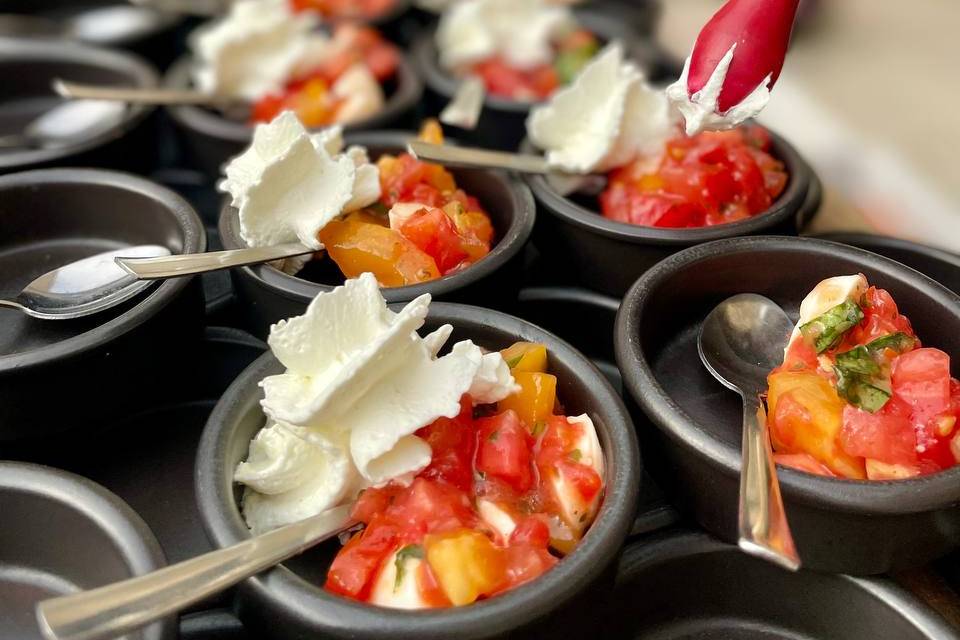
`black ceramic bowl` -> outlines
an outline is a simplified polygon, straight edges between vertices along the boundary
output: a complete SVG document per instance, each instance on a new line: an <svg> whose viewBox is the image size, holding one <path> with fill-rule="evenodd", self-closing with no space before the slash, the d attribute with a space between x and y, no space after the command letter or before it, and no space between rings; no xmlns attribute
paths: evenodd
<svg viewBox="0 0 960 640"><path fill-rule="evenodd" d="M740 399L714 379L699 361L696 340L701 322L715 305L735 293L754 292L770 297L796 318L801 299L825 277L863 272L870 282L889 291L926 345L937 347L953 355L953 375L960 372L960 297L923 275L891 260L851 247L813 239L777 237L729 239L694 247L668 258L641 277L623 299L616 326L617 358L626 388L654 426L642 430L641 435L659 454L648 459L660 486L678 496L678 503L690 509L703 527L727 541L736 540L742 409ZM786 468L779 469L780 484L789 521L804 565L812 569L863 575L916 566L943 554L960 544L960 466L940 473L901 481L851 481L817 476Z"/></svg>
<svg viewBox="0 0 960 640"><path fill-rule="evenodd" d="M33 607L41 600L103 585L160 569L166 565L166 560L154 536L138 515L120 499L100 486L77 475L33 464L0 462L0 579L0 637L23 639L42 638ZM176 637L176 617L172 615L126 637L139 640L171 640Z"/></svg>
<svg viewBox="0 0 960 640"><path fill-rule="evenodd" d="M178 130L187 162L212 178L219 175L223 164L243 151L251 143L253 126L243 121L231 119L213 110L195 106L180 106L168 108L169 113ZM413 113L422 98L423 83L405 54L401 57L395 78L386 85L386 100L383 108L373 116L360 122L343 126L346 133L393 127L402 127L414 124ZM189 56L184 56L174 63L164 77L163 84L171 88L183 89L191 86L190 69L193 62Z"/></svg>
<svg viewBox="0 0 960 640"><path fill-rule="evenodd" d="M558 378L558 395L571 415L587 412L593 420L606 456L606 496L594 524L574 552L543 576L506 594L462 608L413 612L388 609L360 604L328 593L321 589L329 562L339 545L331 541L270 571L245 581L239 586L237 607L240 617L258 637L289 638L317 637L363 639L381 638L386 633L397 640L426 640L455 637L465 639L502 635L546 616L599 578L617 554L634 518L640 475L640 463L634 432L621 400L594 366L565 342L528 323L501 313L468 306L439 303L432 305L423 333L448 322L455 327L451 343L468 338L487 348L500 349L518 340L541 342L547 346L551 369ZM264 376L281 372L282 366L268 353L251 365L225 393L208 421L197 455L196 478L197 498L206 531L217 547L236 543L250 536L238 508L239 489L231 480L237 464L246 457L250 440L265 421L259 404L262 394L257 384Z"/></svg>
<svg viewBox="0 0 960 640"><path fill-rule="evenodd" d="M199 279L179 278L158 283L122 305L87 318L54 321L33 319L14 309L0 308L0 442L39 438L73 429L87 429L113 416L120 415L163 395L166 383L177 376L177 363L201 335L203 310ZM162 244L175 253L204 251L205 232L191 206L177 195L142 178L120 173L86 169L49 169L0 176L0 298L11 299L31 280L54 268L93 254L135 244Z"/></svg>
<svg viewBox="0 0 960 640"><path fill-rule="evenodd" d="M33 38L58 38L83 42L93 45L131 50L159 64L169 63L176 43L176 27L184 21L183 14L159 11L146 6L136 6L121 0L6 0L0 7L0 33Z"/></svg>
<svg viewBox="0 0 960 640"><path fill-rule="evenodd" d="M491 218L495 232L495 244L489 254L465 270L430 282L382 290L388 302L407 302L427 292L439 300L484 304L500 308L507 306L515 299L521 281L522 251L534 227L535 209L530 191L517 179L500 172L468 169L451 169L459 187L478 198ZM266 335L270 325L278 320L303 313L308 303L320 292L342 284L344 279L330 259L310 263L298 276L290 276L267 264L233 269L234 286L245 327L260 338ZM381 131L356 133L347 136L346 143L366 146L372 160L385 153L395 154L405 150L406 142L415 136L413 132ZM227 198L224 202L219 224L221 239L226 250L247 246L240 236L238 214Z"/></svg>
<svg viewBox="0 0 960 640"><path fill-rule="evenodd" d="M541 212L534 236L534 243L546 261L567 275L569 280L620 297L642 273L664 258L684 248L718 239L760 234L796 234L800 226L810 219L820 203L818 190L814 198L810 192L812 170L788 142L772 132L773 155L784 163L789 174L789 180L785 190L768 210L746 220L708 227L682 229L649 227L610 220L600 215L598 201L594 196L570 198L560 195L543 176L525 176ZM533 147L525 141L524 150L531 151Z"/></svg>
<svg viewBox="0 0 960 640"><path fill-rule="evenodd" d="M960 295L960 255L919 243L887 236L863 233L834 232L821 234L814 236L823 239L858 247L887 257L923 273Z"/></svg>
<svg viewBox="0 0 960 640"><path fill-rule="evenodd" d="M0 38L0 85L3 89L0 99L0 135L20 134L26 125L62 101L52 90L51 83L56 78L96 84L148 87L157 85L157 74L147 63L129 54L65 42L6 38ZM32 149L14 148L0 149L0 174L54 164L71 164L148 169L154 161L151 139L152 131L144 124L153 108L128 107L122 119L112 126L94 131L90 136L63 145Z"/></svg>
<svg viewBox="0 0 960 640"><path fill-rule="evenodd" d="M853 640L956 640L960 634L924 603L888 579L858 578L807 571L790 573L700 533L676 532L640 540L625 547L619 566L616 591L588 616L557 620L560 637L591 637L646 640ZM538 633L537 638L558 637Z"/></svg>
<svg viewBox="0 0 960 640"><path fill-rule="evenodd" d="M525 135L527 115L535 102L517 100L488 94L478 123L474 130L458 130L457 135L464 142L472 145L515 151ZM626 48L627 57L637 62L652 79L657 80L667 73L669 66L664 61L664 55L652 40L640 37L629 22L612 12L606 12L596 8L574 10L579 24L593 32L603 43L619 39ZM448 71L440 66L438 50L435 42L435 28L427 29L417 38L412 47L412 58L427 87L427 111L432 114L441 112L454 95L460 81Z"/></svg>

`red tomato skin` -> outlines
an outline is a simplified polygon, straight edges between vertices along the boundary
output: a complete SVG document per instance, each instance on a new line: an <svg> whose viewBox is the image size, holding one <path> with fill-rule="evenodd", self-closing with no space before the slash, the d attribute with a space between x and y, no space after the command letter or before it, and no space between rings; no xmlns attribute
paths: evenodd
<svg viewBox="0 0 960 640"><path fill-rule="evenodd" d="M325 587L328 591L352 598L363 600L368 597L372 582L384 560L399 546L399 533L396 527L375 518L363 531L354 535L346 546L342 548L335 558L328 572Z"/></svg>
<svg viewBox="0 0 960 640"><path fill-rule="evenodd" d="M534 547L546 549L548 547L550 539L550 532L548 526L543 518L535 515L523 519L517 526L510 537L510 545L529 545Z"/></svg>
<svg viewBox="0 0 960 640"><path fill-rule="evenodd" d="M472 414L472 400L466 394L461 401L461 412L455 419L441 418L432 424L417 431L416 435L422 438L432 447L432 459L430 465L419 474L422 478L443 480L463 491L470 491L473 483L473 472L472 467L476 444L476 436Z"/></svg>
<svg viewBox="0 0 960 640"><path fill-rule="evenodd" d="M844 406L843 425L840 432L840 443L845 452L853 456L875 459L888 464L915 465L917 461L917 435L909 419L910 407L894 398L886 404L882 410L872 414L851 405Z"/></svg>
<svg viewBox="0 0 960 640"><path fill-rule="evenodd" d="M519 493L527 492L533 485L535 479L532 466L532 438L516 413L511 409L497 415L477 420L477 446L476 469L483 474L503 481Z"/></svg>
<svg viewBox="0 0 960 640"><path fill-rule="evenodd" d="M400 233L429 255L434 258L441 273L445 274L465 260L468 254L462 249L462 240L453 222L442 209L435 208L420 210L407 219L399 229Z"/></svg>
<svg viewBox="0 0 960 640"><path fill-rule="evenodd" d="M546 548L522 544L508 546L504 551L506 562L506 581L497 592L501 592L523 584L537 578L551 568L558 562L557 558L549 553Z"/></svg>

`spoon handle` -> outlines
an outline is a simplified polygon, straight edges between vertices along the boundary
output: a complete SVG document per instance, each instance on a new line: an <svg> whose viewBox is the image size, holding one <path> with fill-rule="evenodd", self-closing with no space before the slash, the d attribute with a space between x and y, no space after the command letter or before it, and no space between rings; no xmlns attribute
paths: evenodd
<svg viewBox="0 0 960 640"><path fill-rule="evenodd" d="M266 247L255 247L211 252L144 258L116 257L115 261L122 268L140 280L150 280L184 276L240 266L262 263L317 252L299 243L288 243Z"/></svg>
<svg viewBox="0 0 960 640"><path fill-rule="evenodd" d="M197 91L189 90L137 87L116 87L72 82L59 79L55 79L52 84L54 91L63 98L114 101L136 104L167 105L219 105L225 101L222 97Z"/></svg>
<svg viewBox="0 0 960 640"><path fill-rule="evenodd" d="M739 546L749 553L765 558L793 571L800 567L800 560L788 524L779 486L768 433L766 412L759 396L745 396L744 402L743 434L739 513Z"/></svg>
<svg viewBox="0 0 960 640"><path fill-rule="evenodd" d="M418 159L426 161L435 162L450 166L473 168L499 169L536 174L549 174L553 172L543 157L532 155L493 151L484 149L432 144L417 140L411 140L408 144L408 151Z"/></svg>
<svg viewBox="0 0 960 640"><path fill-rule="evenodd" d="M485 93L485 85L480 77L472 75L463 80L459 85L452 99L440 114L439 118L442 123L470 130L475 129L484 105Z"/></svg>
<svg viewBox="0 0 960 640"><path fill-rule="evenodd" d="M49 640L97 640L116 637L155 621L233 585L242 580L293 556L351 526L351 505L344 505L304 520L249 539L243 542L140 576L87 591L42 601L36 607L37 618L43 637Z"/></svg>

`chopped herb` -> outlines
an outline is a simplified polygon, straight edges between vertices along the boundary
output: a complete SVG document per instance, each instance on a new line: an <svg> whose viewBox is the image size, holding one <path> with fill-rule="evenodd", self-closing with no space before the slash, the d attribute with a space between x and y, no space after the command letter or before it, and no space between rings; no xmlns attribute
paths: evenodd
<svg viewBox="0 0 960 640"><path fill-rule="evenodd" d="M368 212L374 215L383 217L388 214L388 208L383 202L378 201L365 208Z"/></svg>
<svg viewBox="0 0 960 640"><path fill-rule="evenodd" d="M521 354L506 361L508 367L512 369L518 365L523 358L525 354Z"/></svg>
<svg viewBox="0 0 960 640"><path fill-rule="evenodd" d="M499 429L497 429L490 433L491 434L487 437L489 441L494 442L498 439L499 435Z"/></svg>
<svg viewBox="0 0 960 640"><path fill-rule="evenodd" d="M858 346L849 351L841 353L836 356L835 367L841 369L847 374L854 374L871 377L879 375L881 371L880 367L867 347L862 346Z"/></svg>
<svg viewBox="0 0 960 640"><path fill-rule="evenodd" d="M844 334L859 323L864 317L862 310L853 300L847 300L801 326L800 331L803 336L812 343L818 354L836 346L841 340Z"/></svg>
<svg viewBox="0 0 960 640"><path fill-rule="evenodd" d="M554 63L554 68L561 84L569 84L587 64L596 53L598 46L594 43L589 43L575 49L562 52L558 55Z"/></svg>
<svg viewBox="0 0 960 640"><path fill-rule="evenodd" d="M546 421L540 420L535 422L534 427L532 431L532 435L536 437L545 431L546 425Z"/></svg>
<svg viewBox="0 0 960 640"><path fill-rule="evenodd" d="M866 345L866 349L873 353L880 353L886 349L891 349L899 353L903 353L913 349L917 343L917 339L902 332L898 332L875 339Z"/></svg>
<svg viewBox="0 0 960 640"><path fill-rule="evenodd" d="M394 593L398 590L403 581L405 570L405 563L409 558L424 559L424 550L422 546L417 544L410 544L400 549L397 553L395 558L396 578L395 576Z"/></svg>
<svg viewBox="0 0 960 640"><path fill-rule="evenodd" d="M578 449L574 449L567 455L575 462L579 462L582 458L582 452Z"/></svg>
<svg viewBox="0 0 960 640"><path fill-rule="evenodd" d="M837 391L839 395L851 404L871 413L875 413L883 408L892 395L886 390L857 374L845 374L842 369L837 369L838 377Z"/></svg>

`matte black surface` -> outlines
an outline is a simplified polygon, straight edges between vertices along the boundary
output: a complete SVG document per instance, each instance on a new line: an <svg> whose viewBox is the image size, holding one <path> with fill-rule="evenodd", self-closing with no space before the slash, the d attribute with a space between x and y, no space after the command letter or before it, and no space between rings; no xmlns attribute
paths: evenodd
<svg viewBox="0 0 960 640"><path fill-rule="evenodd" d="M0 613L0 637L20 640L41 639L33 607L41 600L99 586L162 568L166 563L157 541L139 516L117 497L86 479L63 471L32 464L0 462ZM175 618L171 616L127 637L145 640L171 640L176 637Z"/></svg>
<svg viewBox="0 0 960 640"><path fill-rule="evenodd" d="M21 134L25 125L64 100L53 93L50 82L57 77L77 82L144 87L155 86L158 80L156 71L134 55L66 42L0 38L0 135ZM67 164L147 169L153 161L152 129L146 120L154 108L140 106L128 108L123 119L114 126L74 143L39 149L0 149L0 174L55 164Z"/></svg>
<svg viewBox="0 0 960 640"><path fill-rule="evenodd" d="M960 295L960 256L941 249L918 243L888 236L860 233L835 232L812 236L861 248L897 261L922 273Z"/></svg>
<svg viewBox="0 0 960 640"><path fill-rule="evenodd" d="M536 634L534 638L585 637L649 640L948 640L960 637L938 614L894 583L885 579L861 579L802 570L798 573L787 572L700 533L677 532L655 536L628 544L619 562L616 591L587 614L558 618L546 633Z"/></svg>
<svg viewBox="0 0 960 640"><path fill-rule="evenodd" d="M752 291L771 298L795 318L802 298L824 277L863 272L871 283L888 290L924 342L956 356L960 350L960 297L924 276L891 260L851 247L813 239L775 237L728 239L688 249L651 269L630 289L621 306L616 327L617 359L630 395L643 411L636 414L650 469L663 488L674 493L677 503L693 513L703 527L728 541L735 541L741 431L741 404L736 395L722 387L700 363L695 340L701 321L715 305L730 295ZM960 467L940 473L903 481L855 481L826 478L784 468L778 470L788 517L804 567L855 574L873 574L920 565L956 547L960 539ZM953 357L953 375L959 374L960 361ZM644 413L653 424L642 424Z"/></svg>
<svg viewBox="0 0 960 640"><path fill-rule="evenodd" d="M252 139L253 127L245 122L230 119L215 111L195 106L168 107L167 111L177 127L187 166L201 170L210 178L218 177L223 164L243 151ZM354 124L344 125L344 133L389 128L401 128L415 125L413 112L417 108L423 93L423 83L406 56L402 54L395 78L386 85L386 100L382 109L369 118ZM182 89L191 87L190 70L191 58L185 55L173 64L164 77L163 84L168 87Z"/></svg>
<svg viewBox="0 0 960 640"><path fill-rule="evenodd" d="M138 406L139 402L151 403L163 390L161 371L189 349L201 332L202 296L197 279L183 277L157 284L124 305L78 320L50 321L34 319L14 309L0 308L0 442L32 438L98 423ZM206 245L202 226L190 206L175 194L141 178L115 172L74 169L51 169L0 176L0 297L9 299L34 278L63 264L102 251L135 244L162 244L174 253L203 251Z"/></svg>
<svg viewBox="0 0 960 640"><path fill-rule="evenodd" d="M252 640L252 638L243 627L241 622L229 610L216 609L208 611L188 614L180 619L179 640Z"/></svg>
<svg viewBox="0 0 960 640"><path fill-rule="evenodd" d="M470 638L494 636L531 623L562 605L600 577L617 554L634 518L641 469L633 428L620 399L595 367L566 343L519 319L474 307L438 303L431 306L424 333L446 322L455 327L451 343L467 337L492 350L504 347L519 339L547 344L552 370L558 377L558 395L572 416L586 411L594 420L606 457L607 480L606 497L596 520L576 550L548 573L529 584L492 599L461 608L416 612L391 610L354 603L321 590L325 572L338 546L333 540L258 577L250 578L238 587L238 610L241 619L257 637L292 638L319 636L337 638L378 638L387 633L395 639ZM249 441L265 421L258 403L262 393L256 384L266 375L282 370L278 362L267 353L244 372L226 392L209 420L198 451L196 473L197 497L206 530L217 545L232 544L250 536L237 507L238 490L232 481L233 469L247 454Z"/></svg>
<svg viewBox="0 0 960 640"><path fill-rule="evenodd" d="M535 220L535 207L529 190L517 179L500 172L464 169L452 169L457 185L469 194L477 197L491 218L495 232L495 243L490 253L473 265L457 273L421 284L383 289L383 295L388 302L406 302L428 292L434 299L509 308L515 301L522 277L522 251L532 231ZM296 276L290 276L269 265L259 265L234 269L232 275L239 313L243 318L243 327L258 337L265 337L271 324L288 317L302 314L308 304L318 293L343 283L343 277L330 258L310 263ZM415 136L412 132L359 132L347 136L346 143L366 146L373 160L384 153L397 153L405 149L406 141ZM225 198L219 227L222 243L228 250L247 246L240 236L237 210Z"/></svg>
<svg viewBox="0 0 960 640"><path fill-rule="evenodd" d="M577 21L604 41L620 40L626 48L627 57L637 62L651 80L657 81L675 78L679 72L652 39L640 35L634 28L634 24L616 11L605 11L597 7L575 9ZM454 128L456 136L466 144L514 151L525 136L525 122L530 109L536 103L488 95L476 127L472 131ZM412 59L427 88L425 105L428 114L437 114L444 108L456 92L460 81L440 66L438 50L435 44L435 29L427 27L410 48Z"/></svg>
<svg viewBox="0 0 960 640"><path fill-rule="evenodd" d="M661 260L684 248L722 238L775 233L795 235L800 227L812 218L820 204L819 188L810 194L813 171L788 142L771 132L773 143L773 155L785 164L789 177L786 189L768 210L746 220L708 227L681 229L649 227L610 220L600 215L596 197L564 197L551 187L543 176L524 176L537 202L539 215L533 241L545 260L571 284L577 284L620 297L641 274ZM529 142L524 142L523 150L533 151Z"/></svg>

